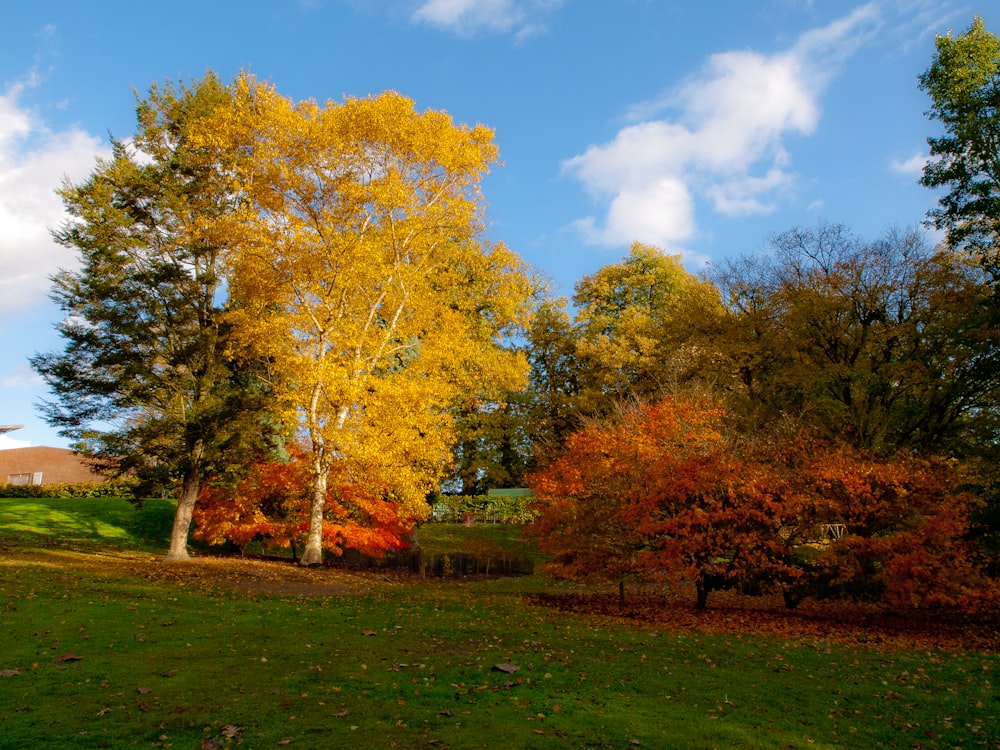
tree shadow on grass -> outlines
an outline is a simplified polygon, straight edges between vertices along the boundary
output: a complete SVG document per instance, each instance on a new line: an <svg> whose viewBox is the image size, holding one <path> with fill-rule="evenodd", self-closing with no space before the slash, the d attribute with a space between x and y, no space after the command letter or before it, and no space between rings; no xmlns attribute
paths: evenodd
<svg viewBox="0 0 1000 750"><path fill-rule="evenodd" d="M164 546L168 543L174 512L174 502L158 499L145 501L139 509L122 498L0 498L0 537L4 544L39 544L43 546L61 546L67 544L107 544L130 545L135 544Z"/></svg>

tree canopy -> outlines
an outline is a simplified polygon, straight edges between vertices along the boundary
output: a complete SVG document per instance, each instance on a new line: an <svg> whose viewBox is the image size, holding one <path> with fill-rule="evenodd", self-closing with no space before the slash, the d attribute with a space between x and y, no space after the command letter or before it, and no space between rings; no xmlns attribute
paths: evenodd
<svg viewBox="0 0 1000 750"><path fill-rule="evenodd" d="M936 53L931 65L919 78L921 88L930 96L932 103L928 116L942 125L945 134L928 138L931 158L924 169L922 183L931 188L946 188L937 208L929 213L936 227L947 232L949 243L956 248L967 246L980 256L995 280L1000 281L1000 153L1000 40L986 29L983 19L977 16L965 33L955 36L950 33L936 38Z"/></svg>
<svg viewBox="0 0 1000 750"><path fill-rule="evenodd" d="M932 249L916 230L890 230L874 241L864 241L840 225L822 224L817 227L794 229L773 237L770 254L736 259L721 266L716 276L733 317L720 349L749 419L762 423L789 417L867 451L890 452L905 446L925 451L968 452L962 441L977 422L993 422L992 407L998 394L997 332L988 310L989 288L981 269L966 256Z"/></svg>
<svg viewBox="0 0 1000 750"><path fill-rule="evenodd" d="M264 392L248 374L249 362L241 372L231 368L224 353L232 330L224 316L225 262L233 247L228 236L212 231L212 219L230 214L236 204L224 166L232 161L226 151L193 143L191 136L196 124L230 102L231 92L214 75L188 85L154 86L138 106L138 129L132 141L114 140L112 158L99 163L87 181L65 185L60 192L71 219L54 233L57 241L75 251L80 263L79 270L64 270L54 277L52 296L65 315L58 329L66 344L63 351L37 354L31 361L56 396L42 406L45 417L105 471L139 476L139 493L157 492L179 482L179 501L168 558L184 559L192 510L205 477L225 471L234 449L266 432L262 422Z"/></svg>
<svg viewBox="0 0 1000 750"><path fill-rule="evenodd" d="M378 487L393 500L402 519L421 519L427 512L426 496L444 472L454 436L450 408L461 393L519 386L527 370L521 356L499 344L525 311L535 283L517 256L500 244L485 244L479 182L498 155L488 127L455 125L445 112L417 112L412 101L392 92L336 103L294 102L247 75L238 79L232 108L218 110L200 133L204 142L240 155L233 175L245 205L232 229L236 244L230 289L236 345L252 359L265 358L280 375L277 395L290 422L304 431L314 495L303 564L321 561L329 472L340 464L355 483Z"/></svg>

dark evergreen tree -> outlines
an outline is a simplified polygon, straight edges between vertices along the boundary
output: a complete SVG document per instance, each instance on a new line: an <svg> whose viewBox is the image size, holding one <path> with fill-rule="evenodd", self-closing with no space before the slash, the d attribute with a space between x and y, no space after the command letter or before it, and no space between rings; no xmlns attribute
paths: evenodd
<svg viewBox="0 0 1000 750"><path fill-rule="evenodd" d="M230 91L213 74L191 84L154 86L145 100L138 101L138 131L131 140L113 140L113 157L99 163L85 182L64 185L60 193L71 218L54 233L56 240L76 252L81 266L55 275L51 296L66 315L58 328L65 342L64 350L37 354L30 363L49 385L55 397L40 406L46 418L102 471L138 477L140 496L169 489L177 495L178 505L167 559L184 559L193 509L205 479L230 470L233 452L259 444L269 429L260 415L268 394L265 373L247 365L236 369L226 358L225 277L227 238L218 232L218 218L232 211L238 199L229 188L229 154L192 142L192 124L231 99Z"/></svg>

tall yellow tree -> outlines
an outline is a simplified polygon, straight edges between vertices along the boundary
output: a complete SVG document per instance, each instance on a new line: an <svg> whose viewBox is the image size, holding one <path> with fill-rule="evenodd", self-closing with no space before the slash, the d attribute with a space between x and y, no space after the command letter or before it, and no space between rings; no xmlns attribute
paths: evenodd
<svg viewBox="0 0 1000 750"><path fill-rule="evenodd" d="M292 101L248 75L236 80L235 107L211 121L201 137L228 142L243 155L233 181L245 199L245 209L230 230L241 238L231 273L230 292L238 341L245 350L270 360L289 419L295 421L307 445L312 481L311 513L302 564L321 563L329 470L337 463L355 481L377 487L395 502L399 516L420 519L426 514L425 493L434 488L449 460L454 433L448 410L458 395L488 383L505 388L521 387L528 371L522 357L499 343L525 313L536 282L518 257L502 245L485 244L481 179L498 157L491 128L456 125L446 112L418 112L411 100L392 92L337 102Z"/></svg>
<svg viewBox="0 0 1000 750"><path fill-rule="evenodd" d="M680 256L668 254L656 247L635 242L622 262L608 265L577 282L573 299L578 311L574 325L578 337L576 355L583 368L580 386L580 404L585 413L605 414L616 400L632 398L656 400L673 387L699 376L705 360L711 359L710 341L724 314L719 292L713 284L690 273L684 268Z"/></svg>

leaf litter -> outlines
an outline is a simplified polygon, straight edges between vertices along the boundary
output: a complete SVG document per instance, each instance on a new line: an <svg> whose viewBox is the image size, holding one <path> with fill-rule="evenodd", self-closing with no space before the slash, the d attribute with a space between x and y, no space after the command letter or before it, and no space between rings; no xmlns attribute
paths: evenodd
<svg viewBox="0 0 1000 750"><path fill-rule="evenodd" d="M872 604L841 600L819 601L807 600L794 610L785 609L780 596L751 597L730 591L713 592L707 610L694 609L694 594L636 591L627 597L623 606L617 593L529 594L525 598L529 603L562 611L599 615L676 630L732 635L737 634L785 639L806 638L846 645L895 650L967 650L1000 654L1000 628L995 617L987 613L976 615L928 611L895 612Z"/></svg>

